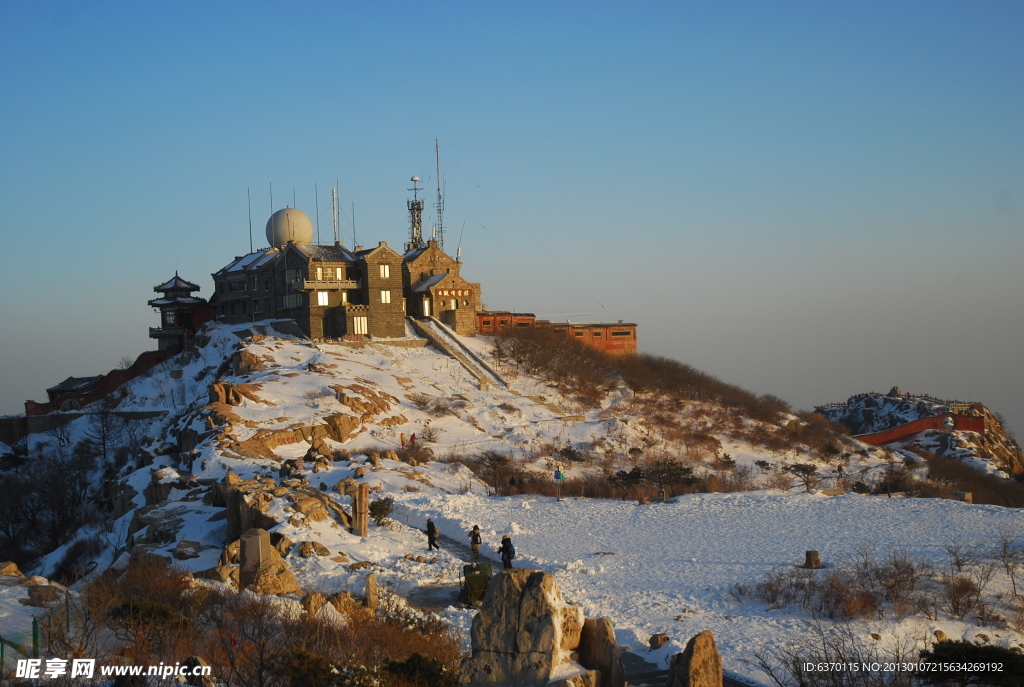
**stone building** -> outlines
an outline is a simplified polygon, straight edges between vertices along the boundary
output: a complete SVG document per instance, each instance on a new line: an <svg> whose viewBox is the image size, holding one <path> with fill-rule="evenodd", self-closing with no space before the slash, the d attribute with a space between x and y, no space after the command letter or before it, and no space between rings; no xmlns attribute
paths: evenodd
<svg viewBox="0 0 1024 687"><path fill-rule="evenodd" d="M408 314L417 317L434 316L460 335L473 336L477 333L477 321L476 314L481 308L481 292L479 283L470 283L460 275L461 263L448 256L439 246L437 240L430 240L425 247L407 246L408 250L403 257L403 279L405 283Z"/></svg>
<svg viewBox="0 0 1024 687"><path fill-rule="evenodd" d="M341 242L325 246L312 244L313 227L309 217L297 209L288 208L275 212L267 223L266 234L269 247L235 259L213 275L216 290L211 302L219 322L240 323L270 319L293 319L310 338L358 339L363 337L392 338L405 336L406 297L413 291L407 281L405 258L382 241L375 248L349 250ZM446 277L453 261L438 250L439 255L431 253L434 262L429 267L430 257L417 262L416 273L433 271ZM462 330L468 334L475 333L475 317L473 322ZM472 303L479 303L479 285L475 285L477 293ZM465 282L460 278L452 283L462 288ZM433 306L444 312L445 306ZM429 297L435 297L428 286ZM422 299L416 304L424 308Z"/></svg>

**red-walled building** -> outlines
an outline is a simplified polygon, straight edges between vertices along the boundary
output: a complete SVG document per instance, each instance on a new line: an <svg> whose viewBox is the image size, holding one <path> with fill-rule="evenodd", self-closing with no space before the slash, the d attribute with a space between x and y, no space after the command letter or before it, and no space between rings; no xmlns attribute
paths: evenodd
<svg viewBox="0 0 1024 687"><path fill-rule="evenodd" d="M614 354L634 355L637 351L637 325L633 323L558 323L547 320L538 320L533 313L514 313L506 311L484 311L477 313L477 330L482 335L499 335L530 328L546 328L565 335L585 345Z"/></svg>

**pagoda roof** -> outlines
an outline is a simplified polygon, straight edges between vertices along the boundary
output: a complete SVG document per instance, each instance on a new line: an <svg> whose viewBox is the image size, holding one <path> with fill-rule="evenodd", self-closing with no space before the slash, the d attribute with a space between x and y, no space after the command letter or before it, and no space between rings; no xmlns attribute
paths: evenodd
<svg viewBox="0 0 1024 687"><path fill-rule="evenodd" d="M178 296L173 298L167 297L160 298L149 301L148 304L154 307L160 307L174 304L183 305L196 305L204 302L204 299L189 296L189 297Z"/></svg>
<svg viewBox="0 0 1024 687"><path fill-rule="evenodd" d="M174 277L161 285L155 286L153 290L156 292L164 292L178 290L182 290L190 292L200 290L199 286L181 278L176 273Z"/></svg>

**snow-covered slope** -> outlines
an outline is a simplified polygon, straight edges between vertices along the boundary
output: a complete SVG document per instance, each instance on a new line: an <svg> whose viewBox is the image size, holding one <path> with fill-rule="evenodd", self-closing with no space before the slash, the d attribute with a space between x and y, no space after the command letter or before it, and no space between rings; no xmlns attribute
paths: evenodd
<svg viewBox="0 0 1024 687"><path fill-rule="evenodd" d="M583 605L588 615L612 618L620 643L659 665L701 629L714 630L729 670L762 679L752 662L754 651L773 643L801 641L811 631L810 617L802 611L775 609L732 593L733 585L755 583L777 566L789 568L814 548L830 566L869 548L881 556L896 548L939 565L951 540L989 548L997 531L1024 532L1024 517L1014 510L957 503L850 495L837 497L772 490L687 495L641 507L632 501L497 495L459 460L491 451L510 456L519 469L542 472L559 463L558 450L569 444L588 459L571 467L570 475L599 477L630 466L640 456L680 456L695 474L722 475L760 464L813 463L827 471L815 448L799 441L758 443L750 437L800 436L801 420L791 416L775 424L758 422L705 403L639 395L611 380L595 404L513 368L500 369L509 387L483 389L461 364L413 338L361 345L311 343L261 328L210 326L196 351L177 356L126 386L118 396L117 411L166 411L134 428L149 437L119 474L113 500L121 515L109 530L136 549L174 558L178 565L196 573L216 567L234 525L221 500L225 481L248 486L267 528L295 543L284 558L305 590L362 592L366 573L374 570L385 587L416 605L439 609L456 626L468 631L473 612L452 604L462 563L456 547L428 555L422 529L431 516L445 535L463 543L474 523L483 528L487 550L509 533L521 554L516 564L554 572L568 600ZM299 497L312 492L335 508L349 508L349 499L334 490L346 478L368 484L374 499L393 497L396 511L383 526L371 525L367 538L350 534L333 516L315 517ZM921 636L934 629L971 639L976 629L969 621L888 616L855 623L858 636ZM848 474L884 465L882 451L837 437ZM434 459L425 463L402 451L402 438L415 434ZM49 575L72 542L46 557L35 572ZM673 640L656 653L645 648L649 635L665 631ZM490 363L486 338L459 340ZM82 417L69 428L65 441L85 436L91 420ZM764 486L780 471L749 470L749 483ZM0 616L0 634L26 621L14 612ZM1021 634L1000 626L996 643L1021 644ZM97 560L100 571L122 553L109 546ZM302 556L299 545L315 541L327 554ZM53 435L32 436L31 450L45 450ZM291 475L281 475L283 461L303 459ZM197 555L183 554L184 542L197 542ZM1001 593L1007 582L996 574L992 588Z"/></svg>
<svg viewBox="0 0 1024 687"><path fill-rule="evenodd" d="M1000 418L981 403L957 404L926 396L916 396L898 393L898 388L888 394L868 393L853 395L844 403L835 403L817 407L816 412L845 426L854 435L870 434L898 427L919 419L949 414L967 414L984 418L985 433L948 430L928 430L892 447L915 452L926 451L940 456L953 457L972 462L980 469L991 471L1000 470L1009 475L1024 475L1024 456L1015 440L1005 429Z"/></svg>

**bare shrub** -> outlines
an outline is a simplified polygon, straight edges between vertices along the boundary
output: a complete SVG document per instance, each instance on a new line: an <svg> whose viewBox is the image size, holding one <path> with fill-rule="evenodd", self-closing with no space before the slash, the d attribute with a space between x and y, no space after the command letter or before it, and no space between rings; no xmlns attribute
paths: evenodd
<svg viewBox="0 0 1024 687"><path fill-rule="evenodd" d="M513 416L518 417L522 415L522 410L510 403L505 402L498 405L497 407L501 410Z"/></svg>
<svg viewBox="0 0 1024 687"><path fill-rule="evenodd" d="M927 454L923 456L927 465L929 479L946 486L953 491L967 491L973 493L973 502L977 504L990 504L1018 508L1024 506L1024 484L981 472L955 458L942 458Z"/></svg>
<svg viewBox="0 0 1024 687"><path fill-rule="evenodd" d="M850 665L859 665L913 662L915 654L915 640L903 638L887 643L874 642L869 644L859 639L855 630L847 623L826 628L821 624L815 622L812 641L796 645L773 645L755 652L755 665L765 673L776 687L913 687L915 683L912 673L901 671L852 671L834 672L813 670L815 666L824 663Z"/></svg>
<svg viewBox="0 0 1024 687"><path fill-rule="evenodd" d="M435 399L428 409L429 414L435 417L442 417L456 414L454 405L452 401L448 399Z"/></svg>
<svg viewBox="0 0 1024 687"><path fill-rule="evenodd" d="M408 396L409 401L417 408L423 411L427 411L430 407L434 400L434 397L421 393L416 393Z"/></svg>
<svg viewBox="0 0 1024 687"><path fill-rule="evenodd" d="M779 471L767 474L765 481L766 488L777 489L785 491L791 491L793 484L793 476L785 472Z"/></svg>
<svg viewBox="0 0 1024 687"><path fill-rule="evenodd" d="M444 430L431 425L429 421L425 422L420 435L422 441L430 443L435 443L438 439L440 435Z"/></svg>

